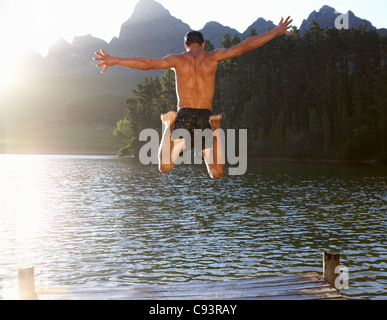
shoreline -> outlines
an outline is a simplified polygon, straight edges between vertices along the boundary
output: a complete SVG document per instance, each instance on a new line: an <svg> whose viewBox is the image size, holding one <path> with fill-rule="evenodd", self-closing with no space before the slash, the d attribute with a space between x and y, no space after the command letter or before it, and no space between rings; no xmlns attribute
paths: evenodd
<svg viewBox="0 0 387 320"><path fill-rule="evenodd" d="M251 160L255 161L268 162L282 162L305 163L310 163L333 164L357 164L378 165L386 165L386 163L380 162L375 160L365 159L354 160L336 159L304 159L286 158L266 157L251 157L253 158L248 158L249 162Z"/></svg>
<svg viewBox="0 0 387 320"><path fill-rule="evenodd" d="M0 152L0 156L5 156L9 155L14 156L65 156L63 157L68 156L72 157L73 156L99 156L104 157L102 156L113 157L118 157L118 153L106 152L74 152L70 153L60 152Z"/></svg>
<svg viewBox="0 0 387 320"><path fill-rule="evenodd" d="M106 149L102 148L101 149L95 148L86 149L80 148L70 148L66 150L60 148L44 149L38 150L38 148L34 148L34 150L25 150L21 151L16 149L12 150L0 150L0 155L39 155L82 156L115 156L119 157L119 150ZM375 160L365 159L354 160L334 159L299 159L291 158L269 157L248 157L248 161L265 162L275 162L282 163L280 162L295 163L304 163L327 164L350 164L377 165L386 165L386 163L380 162Z"/></svg>

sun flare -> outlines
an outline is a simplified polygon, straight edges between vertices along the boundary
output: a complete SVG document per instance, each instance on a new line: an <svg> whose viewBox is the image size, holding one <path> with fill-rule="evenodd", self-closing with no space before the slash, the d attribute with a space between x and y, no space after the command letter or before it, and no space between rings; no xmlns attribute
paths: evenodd
<svg viewBox="0 0 387 320"><path fill-rule="evenodd" d="M28 51L34 51L44 55L46 54L50 44L54 43L59 36L50 20L48 7L41 4L29 1L7 1L0 7L0 26L2 42L2 49L0 53L1 68L0 73L0 87L11 83L19 77L23 75L23 71L21 67L23 60L23 55Z"/></svg>

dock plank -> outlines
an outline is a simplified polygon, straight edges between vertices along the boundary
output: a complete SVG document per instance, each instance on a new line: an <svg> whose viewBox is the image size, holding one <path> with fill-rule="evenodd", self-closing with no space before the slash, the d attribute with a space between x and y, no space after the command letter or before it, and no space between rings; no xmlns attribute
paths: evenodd
<svg viewBox="0 0 387 320"><path fill-rule="evenodd" d="M306 274L231 281L199 283L183 283L166 285L132 286L120 286L101 289L89 288L62 288L38 291L39 299L48 300L52 299L59 300L168 300L265 300L304 300L327 299L343 299L338 291L332 287L316 273L308 273Z"/></svg>

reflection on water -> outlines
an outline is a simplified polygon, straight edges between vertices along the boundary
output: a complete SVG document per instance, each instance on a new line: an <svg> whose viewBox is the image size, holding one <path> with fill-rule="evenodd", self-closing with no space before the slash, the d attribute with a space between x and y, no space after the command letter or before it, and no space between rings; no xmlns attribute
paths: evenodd
<svg viewBox="0 0 387 320"><path fill-rule="evenodd" d="M19 266L34 265L37 287L86 286L102 287L111 285L156 284L244 279L315 271L322 274L322 251L327 248L341 251L341 263L349 268L350 288L341 292L347 297L366 299L387 298L387 241L386 237L387 217L387 168L381 166L331 164L251 163L245 176L227 176L219 181L209 179L204 166L178 166L168 175L158 174L157 167L138 164L130 158L75 156L25 156L0 155L0 223L1 257L0 296L7 297L6 290L17 286L16 271Z"/></svg>

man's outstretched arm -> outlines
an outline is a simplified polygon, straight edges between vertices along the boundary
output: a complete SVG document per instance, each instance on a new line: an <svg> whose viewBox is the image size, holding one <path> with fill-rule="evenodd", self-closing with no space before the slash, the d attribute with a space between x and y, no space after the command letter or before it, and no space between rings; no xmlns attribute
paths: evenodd
<svg viewBox="0 0 387 320"><path fill-rule="evenodd" d="M99 56L92 58L96 61L102 61L96 66L100 67L103 66L101 73L105 72L107 68L112 66L117 65L134 69L140 70L163 69L169 69L175 67L177 59L175 55L170 55L165 57L161 59L151 59L142 57L132 58L125 58L115 57L108 54L101 49L101 51L94 53Z"/></svg>
<svg viewBox="0 0 387 320"><path fill-rule="evenodd" d="M291 21L289 16L284 22L283 17L277 27L263 34L250 37L235 46L228 49L218 49L211 52L211 55L218 61L222 61L236 57L255 49L261 46L276 37L285 34L290 34L289 30L291 27L292 19Z"/></svg>

